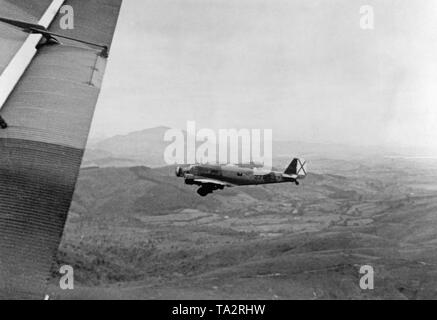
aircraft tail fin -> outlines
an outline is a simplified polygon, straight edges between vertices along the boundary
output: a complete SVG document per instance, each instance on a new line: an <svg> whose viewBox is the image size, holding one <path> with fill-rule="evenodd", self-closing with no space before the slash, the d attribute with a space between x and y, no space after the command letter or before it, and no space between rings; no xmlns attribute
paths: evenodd
<svg viewBox="0 0 437 320"><path fill-rule="evenodd" d="M291 162L289 166L287 168L284 173L288 175L296 175L300 178L304 178L305 177L307 173L306 168L306 161L305 161L302 159L294 158Z"/></svg>

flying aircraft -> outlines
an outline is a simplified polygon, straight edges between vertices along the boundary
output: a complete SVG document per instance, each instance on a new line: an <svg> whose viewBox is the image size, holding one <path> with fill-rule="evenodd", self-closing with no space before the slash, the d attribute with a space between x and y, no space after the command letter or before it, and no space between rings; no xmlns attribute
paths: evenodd
<svg viewBox="0 0 437 320"><path fill-rule="evenodd" d="M43 299L47 293L47 280L59 246L76 183L104 73L121 5L121 0L0 0L0 239L0 299ZM61 22L65 17L61 9L65 4L74 9L74 28L66 29Z"/></svg>
<svg viewBox="0 0 437 320"><path fill-rule="evenodd" d="M181 167L176 167L176 176L184 178L187 185L196 185L201 187L196 191L200 196L204 197L216 190L222 190L226 187L230 187L248 185L254 185L269 184L291 182L299 186L299 180L304 179L307 173L306 168L306 164L305 160L294 158L284 172L273 171L269 170L267 171L258 166L242 165L217 165L205 164L191 165L185 168Z"/></svg>

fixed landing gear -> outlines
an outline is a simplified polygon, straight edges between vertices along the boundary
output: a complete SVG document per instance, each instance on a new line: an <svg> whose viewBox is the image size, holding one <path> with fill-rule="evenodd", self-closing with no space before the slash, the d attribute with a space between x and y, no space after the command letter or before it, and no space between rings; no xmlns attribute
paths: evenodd
<svg viewBox="0 0 437 320"><path fill-rule="evenodd" d="M218 185L212 185L210 184L206 186L205 185L201 186L197 191L198 194L203 197L207 196L208 194L212 194L214 191L219 190L223 190L224 188L224 186Z"/></svg>
<svg viewBox="0 0 437 320"><path fill-rule="evenodd" d="M294 181L296 186L300 186L298 185L300 184L298 180L296 180Z"/></svg>
<svg viewBox="0 0 437 320"><path fill-rule="evenodd" d="M209 188L204 187L200 187L197 191L197 192L200 196L204 197L211 193L214 193L212 192L214 191Z"/></svg>

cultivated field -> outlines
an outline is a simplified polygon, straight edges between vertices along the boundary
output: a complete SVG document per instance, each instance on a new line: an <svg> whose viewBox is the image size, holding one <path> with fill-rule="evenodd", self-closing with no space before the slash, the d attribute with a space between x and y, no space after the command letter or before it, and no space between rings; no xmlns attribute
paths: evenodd
<svg viewBox="0 0 437 320"><path fill-rule="evenodd" d="M200 199L193 187L187 186L173 175L173 167L151 168L144 167L87 169L82 171L58 259L60 264L71 264L75 271L75 290L67 292L56 289L59 275L54 268L51 289L54 298L213 299L408 299L437 298L437 160L428 159L372 158L366 159L341 160L315 158L310 161L311 173L300 187L290 184L228 189ZM364 291L359 288L359 267L367 263L375 268L375 290ZM277 158L277 166L286 166L288 159Z"/></svg>

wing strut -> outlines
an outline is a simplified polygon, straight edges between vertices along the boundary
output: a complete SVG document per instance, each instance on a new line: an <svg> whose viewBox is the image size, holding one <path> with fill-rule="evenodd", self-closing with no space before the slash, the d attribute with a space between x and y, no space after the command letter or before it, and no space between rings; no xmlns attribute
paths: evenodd
<svg viewBox="0 0 437 320"><path fill-rule="evenodd" d="M26 33L37 34L41 34L45 38L48 43L56 44L60 44L56 37L65 39L97 47L102 49L100 56L106 58L109 56L109 50L107 45L95 43L76 38L66 36L48 31L45 27L38 24L34 24L22 21L0 17L0 22L2 22L21 29Z"/></svg>

